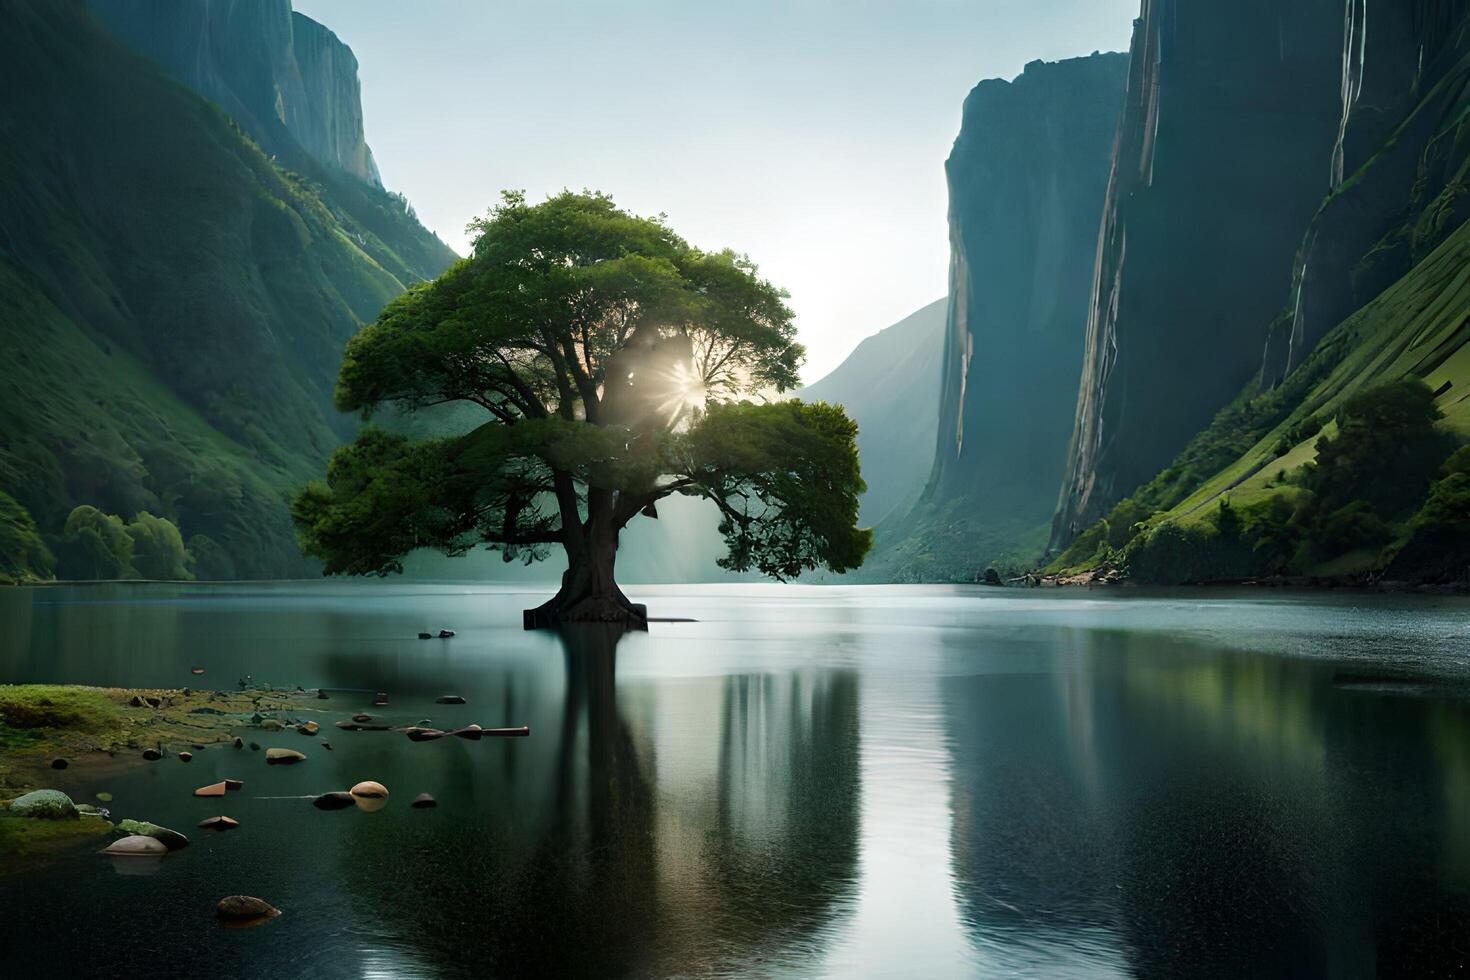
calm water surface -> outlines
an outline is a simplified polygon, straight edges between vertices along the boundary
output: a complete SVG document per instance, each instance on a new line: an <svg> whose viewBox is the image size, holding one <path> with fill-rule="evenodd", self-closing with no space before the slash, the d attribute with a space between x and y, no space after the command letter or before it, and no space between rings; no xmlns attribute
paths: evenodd
<svg viewBox="0 0 1470 980"><path fill-rule="evenodd" d="M319 717L335 752L293 733L245 737L307 751L305 765L267 768L261 754L222 748L108 775L78 764L53 781L80 800L110 790L112 814L179 827L194 843L141 873L84 849L41 868L0 876L0 961L9 975L290 977L829 976L1460 976L1470 961L1470 605L1458 600L1209 593L1161 596L911 588L694 587L635 590L656 616L694 618L630 636L526 634L515 627L537 597L499 588L393 583L206 587L116 586L0 590L0 679L134 686L234 685L237 678L333 691ZM532 726L528 740L411 743L397 733L340 733L330 723L369 706L373 690L391 693L390 722ZM383 781L393 794L381 812L318 812L302 797L364 780ZM255 930L219 929L213 903L233 892L263 896L285 915ZM229 775L247 783L223 801L192 798L191 789ZM239 831L208 837L193 825L222 809L242 822ZM450 642L413 637L444 624L460 631ZM440 799L436 811L406 806L424 790ZM463 708L432 704L443 692L466 696Z"/></svg>

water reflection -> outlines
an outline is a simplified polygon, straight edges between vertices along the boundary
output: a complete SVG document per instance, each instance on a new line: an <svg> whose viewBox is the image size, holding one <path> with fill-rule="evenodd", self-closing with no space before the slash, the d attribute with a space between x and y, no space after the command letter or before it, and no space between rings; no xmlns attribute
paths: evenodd
<svg viewBox="0 0 1470 980"><path fill-rule="evenodd" d="M331 584L304 586L0 590L0 679L231 686L239 675L333 691L317 710L335 751L289 736L311 759L284 769L230 749L198 753L193 762L92 774L81 764L48 778L80 800L106 789L117 814L190 829L216 805L191 795L200 783L245 775L248 789L229 801L240 831L197 839L147 876L118 874L90 845L60 862L0 879L0 942L9 969L193 976L202 961L228 976L1106 976L1434 976L1470 967L1470 715L1464 648L1470 605L1436 601L1266 597L1217 601L889 589L668 592L660 611L696 619L621 640L592 630L555 637L512 629L527 598L501 589ZM329 723L370 705L373 691L390 691L390 723L531 725L532 738L414 743L394 734L337 732ZM256 893L286 911L262 929L225 933L211 915L220 895ZM370 778L393 791L381 812L317 812L310 797ZM458 627L454 641L417 641L418 629ZM407 801L427 790L441 806L413 811ZM465 706L436 705L443 693L463 694Z"/></svg>
<svg viewBox="0 0 1470 980"><path fill-rule="evenodd" d="M372 821L354 821L340 854L348 885L384 916L376 935L442 975L544 976L685 974L777 963L807 955L802 944L834 915L852 881L857 849L857 680L851 672L810 678L730 677L693 679L680 703L718 702L718 709L686 725L665 717L655 731L658 700L636 691L625 700L617 682L617 632L582 626L562 633L561 711L543 720L530 743L463 743L424 760L444 788L439 810L423 811L411 844L391 844L392 827ZM669 770L684 778L666 790L659 780ZM392 846L391 868L371 857ZM533 757L518 751L536 742L548 748ZM467 795L478 799L475 808L456 805Z"/></svg>
<svg viewBox="0 0 1470 980"><path fill-rule="evenodd" d="M1038 673L984 674L955 679L945 690L955 756L952 850L958 899L975 947L999 967L1048 973L1216 976L1438 975L1470 958L1463 939L1470 924L1464 861L1470 836L1465 792L1470 780L1470 718L1460 702L1394 697L1334 685L1334 667L1282 658L1227 653L1151 637L1097 631L1072 635L1053 646L1053 662Z"/></svg>

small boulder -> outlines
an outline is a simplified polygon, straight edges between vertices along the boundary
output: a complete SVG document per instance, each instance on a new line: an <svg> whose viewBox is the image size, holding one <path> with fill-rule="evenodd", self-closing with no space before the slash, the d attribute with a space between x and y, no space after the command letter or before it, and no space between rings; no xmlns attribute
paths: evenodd
<svg viewBox="0 0 1470 980"><path fill-rule="evenodd" d="M69 764L67 760L63 758L56 758L51 761L50 765L53 770L63 770L67 768Z"/></svg>
<svg viewBox="0 0 1470 980"><path fill-rule="evenodd" d="M454 630L445 628L440 630L438 634L439 638L451 638L456 635Z"/></svg>
<svg viewBox="0 0 1470 980"><path fill-rule="evenodd" d="M270 748L265 751L267 764L294 764L305 760L306 756L302 753L291 749L279 748Z"/></svg>
<svg viewBox="0 0 1470 980"><path fill-rule="evenodd" d="M379 692L374 696L373 706L378 707L383 707L388 705L388 695L383 692Z"/></svg>
<svg viewBox="0 0 1470 980"><path fill-rule="evenodd" d="M254 751L261 751L261 746L256 742L253 741L249 743L250 750Z"/></svg>
<svg viewBox="0 0 1470 980"><path fill-rule="evenodd" d="M306 721L297 726L297 730L300 734L308 736L314 736L320 731L320 725L314 721Z"/></svg>
<svg viewBox="0 0 1470 980"><path fill-rule="evenodd" d="M372 721L372 716L365 713L360 713L353 716L351 720L357 723L366 723Z"/></svg>
<svg viewBox="0 0 1470 980"><path fill-rule="evenodd" d="M349 793L354 797L360 797L370 799L386 799L389 794L387 788L380 783L373 781L362 781L352 787Z"/></svg>
<svg viewBox="0 0 1470 980"><path fill-rule="evenodd" d="M162 700L160 698L153 696L149 696L144 699L147 705L156 709L161 708L162 704Z"/></svg>
<svg viewBox="0 0 1470 980"><path fill-rule="evenodd" d="M169 850L164 843L150 836L132 835L116 840L101 852L110 855L137 856L156 856L166 854Z"/></svg>
<svg viewBox="0 0 1470 980"><path fill-rule="evenodd" d="M205 819L198 824L199 828L209 830L221 831L221 832L233 829L239 827L239 822L227 816L221 815Z"/></svg>
<svg viewBox="0 0 1470 980"><path fill-rule="evenodd" d="M239 737L234 737L233 742L234 748L239 749L244 749L244 744L243 739Z"/></svg>
<svg viewBox="0 0 1470 980"><path fill-rule="evenodd" d="M326 810L335 810L344 809L355 805L355 799L351 793L342 791L335 791L320 795L313 801L313 805L319 809Z"/></svg>
<svg viewBox="0 0 1470 980"><path fill-rule="evenodd" d="M65 794L57 790L42 789L25 794L12 801L9 806L9 811L13 814L24 817L40 819L62 819L74 817L77 812L72 800Z"/></svg>
<svg viewBox="0 0 1470 980"><path fill-rule="evenodd" d="M201 675L205 673L205 668L197 666L191 668L190 672L194 675Z"/></svg>
<svg viewBox="0 0 1470 980"><path fill-rule="evenodd" d="M436 698L436 704L447 705L462 705L466 704L466 700L462 696L454 695L442 695Z"/></svg>
<svg viewBox="0 0 1470 980"><path fill-rule="evenodd" d="M227 791L226 783L221 781L196 789L193 794L195 797L223 797Z"/></svg>
<svg viewBox="0 0 1470 980"><path fill-rule="evenodd" d="M162 757L162 753L156 749L146 749L142 754L143 758L148 761L159 761Z"/></svg>
<svg viewBox="0 0 1470 980"><path fill-rule="evenodd" d="M192 752L186 751L182 751L178 753L178 757L181 761L186 763L191 761L193 757Z"/></svg>
<svg viewBox="0 0 1470 980"><path fill-rule="evenodd" d="M222 781L228 791L237 791L242 790L244 784L242 780L227 778Z"/></svg>
<svg viewBox="0 0 1470 980"><path fill-rule="evenodd" d="M428 793L421 793L409 804L413 808L433 808L437 807L437 800Z"/></svg>
<svg viewBox="0 0 1470 980"><path fill-rule="evenodd" d="M426 632L419 632L417 637L421 640L427 640L433 638L433 634Z"/></svg>
<svg viewBox="0 0 1470 980"><path fill-rule="evenodd" d="M129 704L131 707L140 708L145 706L145 703L142 697L138 695L135 695L130 699Z"/></svg>
<svg viewBox="0 0 1470 980"><path fill-rule="evenodd" d="M326 690L322 689L318 691L316 697L320 700L326 700L330 698Z"/></svg>
<svg viewBox="0 0 1470 980"><path fill-rule="evenodd" d="M320 744L321 744L323 748L329 751L333 751L333 747L329 741L322 740Z"/></svg>
<svg viewBox="0 0 1470 980"><path fill-rule="evenodd" d="M228 920L242 920L272 918L281 915L280 911L261 899L251 896L235 895L223 898L217 904L217 914L220 918Z"/></svg>
<svg viewBox="0 0 1470 980"><path fill-rule="evenodd" d="M167 828L160 827L152 836L166 847L170 851L178 850L188 846L189 842L187 837L181 833Z"/></svg>
<svg viewBox="0 0 1470 980"><path fill-rule="evenodd" d="M119 823L116 829L124 834L148 837L156 840L163 844L167 850L172 851L188 846L189 841L183 834L157 825L150 822L125 819Z"/></svg>

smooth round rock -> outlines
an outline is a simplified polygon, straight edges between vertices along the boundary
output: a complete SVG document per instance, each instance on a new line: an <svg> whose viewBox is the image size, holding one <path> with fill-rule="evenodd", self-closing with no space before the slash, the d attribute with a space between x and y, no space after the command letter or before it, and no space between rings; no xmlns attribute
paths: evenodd
<svg viewBox="0 0 1470 980"><path fill-rule="evenodd" d="M193 756L192 752L186 751L182 751L178 753L178 758L183 762L189 762L192 760Z"/></svg>
<svg viewBox="0 0 1470 980"><path fill-rule="evenodd" d="M43 789L22 795L10 803L9 810L12 814L29 818L44 819L61 819L74 817L77 812L72 800L65 794L55 790Z"/></svg>
<svg viewBox="0 0 1470 980"><path fill-rule="evenodd" d="M143 758L148 761L159 761L162 757L162 753L156 749L146 749L142 754Z"/></svg>
<svg viewBox="0 0 1470 980"><path fill-rule="evenodd" d="M428 793L421 793L409 804L413 808L433 808L437 807L437 800Z"/></svg>
<svg viewBox="0 0 1470 980"><path fill-rule="evenodd" d="M205 673L205 668L196 666L191 668L191 674L198 676Z"/></svg>
<svg viewBox="0 0 1470 980"><path fill-rule="evenodd" d="M433 638L433 634L426 632L420 632L417 635L420 640L427 640Z"/></svg>
<svg viewBox="0 0 1470 980"><path fill-rule="evenodd" d="M438 633L438 638L451 638L456 635L454 630L443 628Z"/></svg>
<svg viewBox="0 0 1470 980"><path fill-rule="evenodd" d="M314 736L320 731L320 725L314 721L307 721L297 726L297 730L300 734L308 736Z"/></svg>
<svg viewBox="0 0 1470 980"><path fill-rule="evenodd" d="M319 809L326 810L336 810L348 808L354 806L356 802L352 794L344 791L335 791L323 794L313 801L313 805Z"/></svg>
<svg viewBox="0 0 1470 980"><path fill-rule="evenodd" d="M217 904L217 915L222 919L243 920L261 918L272 918L280 915L281 911L263 900L252 896L235 895L223 898Z"/></svg>
<svg viewBox="0 0 1470 980"><path fill-rule="evenodd" d="M388 789L380 783L373 781L361 781L350 789L351 796L372 799L384 799L388 797L389 793Z"/></svg>
<svg viewBox="0 0 1470 980"><path fill-rule="evenodd" d="M243 789L244 784L243 780L227 778L222 781L228 791L238 791Z"/></svg>
<svg viewBox="0 0 1470 980"><path fill-rule="evenodd" d="M267 764L294 764L307 759L304 754L295 750L283 748L270 748L265 751Z"/></svg>
<svg viewBox="0 0 1470 980"><path fill-rule="evenodd" d="M461 696L455 695L442 695L436 698L436 704L447 705L463 705L467 703L465 699Z"/></svg>
<svg viewBox="0 0 1470 980"><path fill-rule="evenodd" d="M198 824L199 828L209 830L226 831L239 827L239 822L231 817L220 815L205 819Z"/></svg>
<svg viewBox="0 0 1470 980"><path fill-rule="evenodd" d="M118 839L101 852L112 855L137 856L154 856L168 853L168 848L164 843L150 836L134 835Z"/></svg>
<svg viewBox="0 0 1470 980"><path fill-rule="evenodd" d="M63 770L68 768L69 764L67 760L63 758L56 758L51 761L50 765L53 770Z"/></svg>

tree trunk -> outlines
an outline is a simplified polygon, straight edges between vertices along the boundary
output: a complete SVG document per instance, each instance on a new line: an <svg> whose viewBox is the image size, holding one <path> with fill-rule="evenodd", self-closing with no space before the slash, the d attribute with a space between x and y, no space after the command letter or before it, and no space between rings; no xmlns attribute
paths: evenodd
<svg viewBox="0 0 1470 980"><path fill-rule="evenodd" d="M569 567L563 575L560 589L554 597L539 607L523 611L524 629L554 628L563 623L604 623L620 625L627 629L647 629L647 606L630 602L613 580L617 545L616 532L600 533L592 532L575 548L568 548Z"/></svg>

